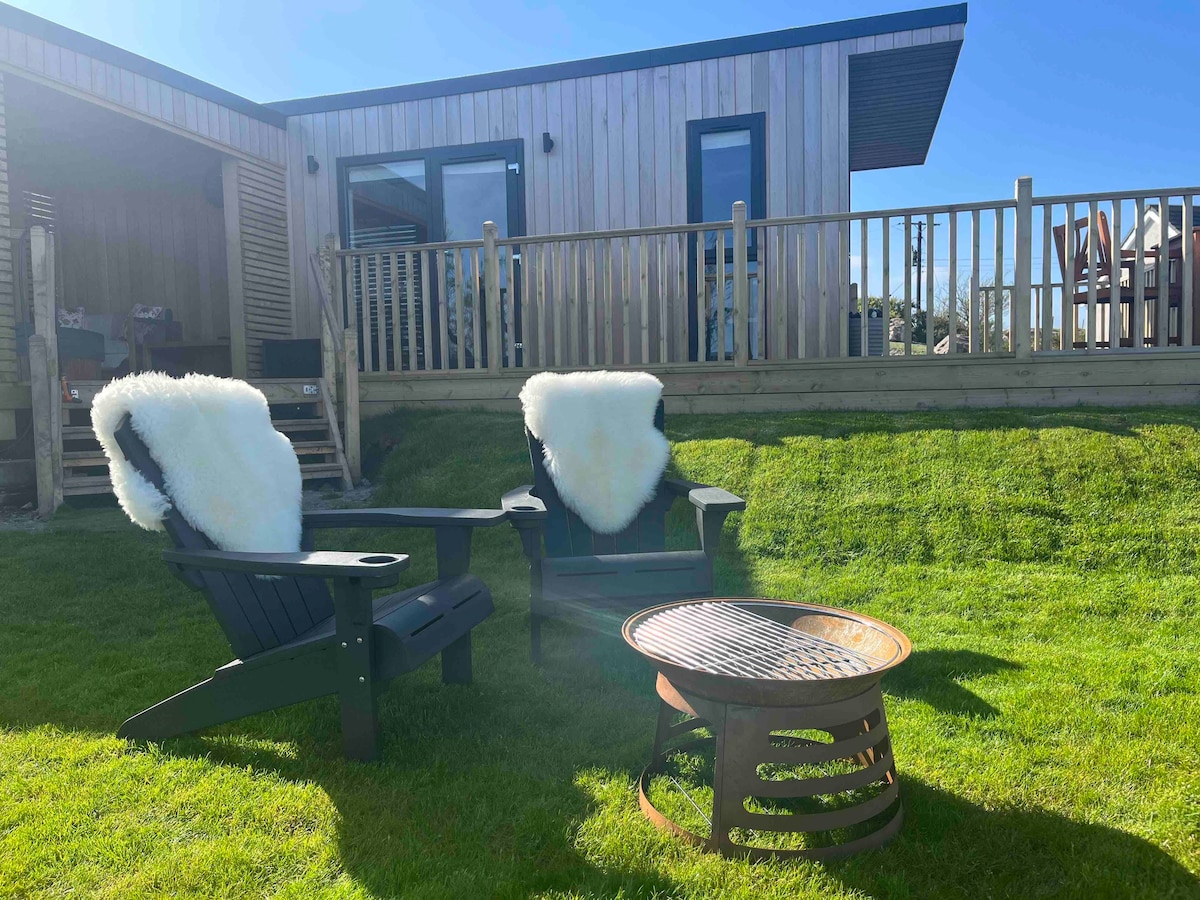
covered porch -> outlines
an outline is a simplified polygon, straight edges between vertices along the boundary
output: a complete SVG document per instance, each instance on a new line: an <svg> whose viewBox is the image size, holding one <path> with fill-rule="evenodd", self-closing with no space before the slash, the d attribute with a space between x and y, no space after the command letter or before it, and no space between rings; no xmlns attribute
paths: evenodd
<svg viewBox="0 0 1200 900"><path fill-rule="evenodd" d="M163 86L150 101L150 80L134 81L128 106L50 78L14 73L0 63L7 164L2 173L10 266L0 265L0 432L8 455L36 462L37 494L42 512L53 510L67 496L109 492L106 462L90 432L90 400L110 379L149 368L178 375L191 372L248 378L260 386L303 459L305 479L353 480L336 422L336 368L323 369L320 346L304 346L304 370L280 374L277 360L295 352L288 246L284 166L220 142L220 115L206 138L186 126L220 110Z"/></svg>
<svg viewBox="0 0 1200 900"><path fill-rule="evenodd" d="M16 344L19 380L29 381L28 337L34 333L35 256L45 255L52 241L53 299L61 375L73 381L106 379L142 369L191 370L229 376L234 370L223 180L223 156L218 150L18 76L5 77L10 213L16 272ZM239 346L238 371L246 371L245 346Z"/></svg>

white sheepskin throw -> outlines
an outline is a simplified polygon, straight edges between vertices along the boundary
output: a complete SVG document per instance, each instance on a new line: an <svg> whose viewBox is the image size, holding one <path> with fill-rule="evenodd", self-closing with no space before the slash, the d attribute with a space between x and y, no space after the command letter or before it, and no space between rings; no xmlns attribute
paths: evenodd
<svg viewBox="0 0 1200 900"><path fill-rule="evenodd" d="M669 442L654 425L654 414L662 393L662 383L649 373L597 371L562 374L540 373L527 380L520 394L526 426L544 445L545 467L565 505L578 514L585 524L597 533L612 534L626 529L653 495L670 458Z"/></svg>
<svg viewBox="0 0 1200 900"><path fill-rule="evenodd" d="M114 491L122 508L136 524L148 530L162 530L163 515L173 503L189 524L207 535L222 550L248 552L292 552L300 549L302 480L298 460L289 440L272 427L265 395L244 381L192 374L178 379L153 371L111 381L94 399L92 411L93 430L107 457ZM133 427L163 472L167 497L144 479L124 457L113 435L127 412Z"/></svg>

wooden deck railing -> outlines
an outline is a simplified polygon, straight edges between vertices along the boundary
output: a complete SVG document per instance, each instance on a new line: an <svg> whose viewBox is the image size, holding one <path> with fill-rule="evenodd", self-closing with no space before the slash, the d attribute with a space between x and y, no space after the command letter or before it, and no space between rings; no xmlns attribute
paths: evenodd
<svg viewBox="0 0 1200 900"><path fill-rule="evenodd" d="M343 298L347 328L356 332L363 370L408 373L514 369L705 366L741 367L812 358L905 357L921 354L1012 355L1120 348L1143 351L1193 343L1200 233L1191 226L1199 187L1035 197L1031 179L1021 178L1013 199L913 208L747 220L744 203L735 204L729 221L577 233L499 238L492 223L485 223L481 240L336 251L333 272ZM1169 210L1170 239L1161 241L1156 210Z"/></svg>

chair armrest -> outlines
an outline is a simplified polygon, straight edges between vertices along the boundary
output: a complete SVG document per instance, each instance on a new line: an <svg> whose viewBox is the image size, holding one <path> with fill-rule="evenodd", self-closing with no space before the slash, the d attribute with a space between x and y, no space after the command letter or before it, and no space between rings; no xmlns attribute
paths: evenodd
<svg viewBox="0 0 1200 900"><path fill-rule="evenodd" d="M504 494L502 498L502 506L507 514L510 522L517 531L521 539L523 551L530 563L535 581L541 578L538 562L541 556L542 528L548 514L545 504L541 499L533 495L531 485L523 485Z"/></svg>
<svg viewBox="0 0 1200 900"><path fill-rule="evenodd" d="M747 504L744 500L723 489L678 479L665 479L666 487L677 496L686 496L695 509L696 524L702 550L710 557L714 557L718 549L722 529L727 515L731 512L744 510Z"/></svg>
<svg viewBox="0 0 1200 900"><path fill-rule="evenodd" d="M409 508L362 508L307 511L302 514L302 527L306 530L318 528L349 528L372 527L396 528L409 527L492 527L507 521L506 511L495 509Z"/></svg>
<svg viewBox="0 0 1200 900"><path fill-rule="evenodd" d="M198 551L172 549L162 552L163 559L184 568L233 572L264 576L287 576L344 579L393 580L409 566L409 556L400 554L356 553L324 551L303 551L291 553L249 553L212 550Z"/></svg>
<svg viewBox="0 0 1200 900"><path fill-rule="evenodd" d="M504 494L502 498L502 506L510 522L517 527L531 527L546 518L548 514L544 502L531 493L532 485L523 485Z"/></svg>
<svg viewBox="0 0 1200 900"><path fill-rule="evenodd" d="M678 496L685 496L697 510L704 512L721 512L726 513L745 510L746 501L721 488L701 484L678 479L664 479L668 489Z"/></svg>
<svg viewBox="0 0 1200 900"><path fill-rule="evenodd" d="M320 528L344 528L377 527L391 528L420 527L432 528L435 532L438 579L446 579L465 574L469 567L473 529L479 527L491 527L507 522L507 512L496 509L405 508L365 508L313 511L305 512L302 517L305 546L311 546L312 530Z"/></svg>

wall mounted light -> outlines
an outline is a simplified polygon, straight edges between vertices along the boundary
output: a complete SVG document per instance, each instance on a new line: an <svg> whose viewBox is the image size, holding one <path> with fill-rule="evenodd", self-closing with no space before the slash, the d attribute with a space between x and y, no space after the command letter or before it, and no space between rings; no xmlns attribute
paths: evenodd
<svg viewBox="0 0 1200 900"><path fill-rule="evenodd" d="M555 144L554 140L551 137L549 132L543 132L542 141L543 151L548 154L552 151Z"/></svg>
<svg viewBox="0 0 1200 900"><path fill-rule="evenodd" d="M308 174L315 174L319 171L320 165L318 161L314 155L308 155L306 160L307 170Z"/></svg>

